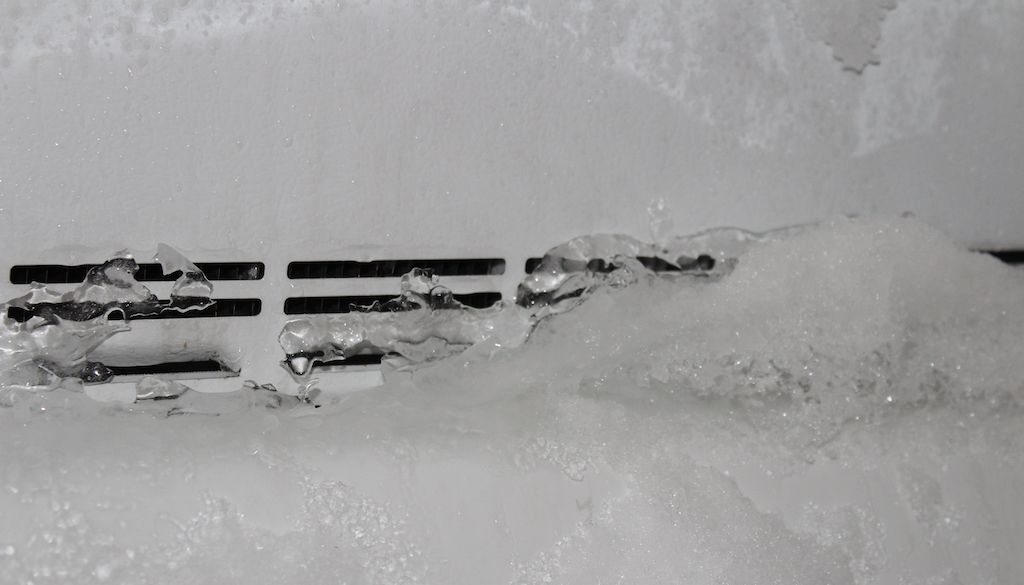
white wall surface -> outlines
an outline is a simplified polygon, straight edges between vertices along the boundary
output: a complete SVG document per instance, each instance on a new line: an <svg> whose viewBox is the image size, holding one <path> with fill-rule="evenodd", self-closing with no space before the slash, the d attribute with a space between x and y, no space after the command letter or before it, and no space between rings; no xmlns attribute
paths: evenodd
<svg viewBox="0 0 1024 585"><path fill-rule="evenodd" d="M601 230L649 236L648 204L663 197L679 234L727 224L757 230L841 215L912 212L970 246L1024 246L1024 4L1018 0L708 0L597 2L324 2L0 0L0 229L5 240L0 264L94 262L126 247L145 257L163 240L199 260L263 260L268 277L259 284L266 312L254 325L265 338L280 328L280 300L329 285L286 282L283 273L288 260L497 255L509 259L509 282L518 278L522 260L572 236ZM217 293L235 297L252 284L224 283Z"/></svg>

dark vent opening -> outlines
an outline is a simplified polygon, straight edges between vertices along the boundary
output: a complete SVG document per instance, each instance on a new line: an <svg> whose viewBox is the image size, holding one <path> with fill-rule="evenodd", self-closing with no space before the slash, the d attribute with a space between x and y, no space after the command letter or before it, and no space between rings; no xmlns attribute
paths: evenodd
<svg viewBox="0 0 1024 585"><path fill-rule="evenodd" d="M89 270L98 265L87 264L83 265L16 265L10 269L10 280L12 284L28 284L35 282L46 284L74 284L83 282ZM261 280L265 273L265 265L261 262L200 262L195 265L212 281ZM174 273L167 275L162 274L161 266L156 263L139 264L139 269L135 276L137 281L144 282L174 281L177 277Z"/></svg>
<svg viewBox="0 0 1024 585"><path fill-rule="evenodd" d="M199 360L183 362L170 362L148 365L116 366L107 366L115 376L134 376L180 374L219 372L233 374L237 374L237 372L226 367L216 360Z"/></svg>
<svg viewBox="0 0 1024 585"><path fill-rule="evenodd" d="M284 314L289 315L345 313L353 312L353 307L369 307L376 303L383 305L396 297L392 295L361 295L355 296L292 297L285 300L284 307ZM486 308L501 300L501 293L495 292L480 292L474 293L453 295L456 300L466 306L477 308Z"/></svg>
<svg viewBox="0 0 1024 585"><path fill-rule="evenodd" d="M1007 264L1017 266L1024 265L1024 249L1013 249L1009 250L990 250L985 252L993 256Z"/></svg>
<svg viewBox="0 0 1024 585"><path fill-rule="evenodd" d="M213 299L213 303L201 309L181 312L174 308L172 301L160 301L159 311L149 314L135 314L131 316L131 320L194 318L239 317L246 317L259 315L261 311L261 299ZM46 303L34 306L32 311L19 307L8 307L7 316L18 322L25 322L34 315L48 309L58 316L62 316L60 304ZM124 311L118 308L110 312L109 319L114 320L124 320ZM101 306L97 306L96 314L87 316L93 318L101 315L106 311Z"/></svg>
<svg viewBox="0 0 1024 585"><path fill-rule="evenodd" d="M319 369L340 367L355 366L380 365L385 355L379 354L359 354L357 355L343 359L338 359L314 363L313 370Z"/></svg>
<svg viewBox="0 0 1024 585"><path fill-rule="evenodd" d="M169 306L162 309L158 314L132 316L131 320L150 319L204 318L233 317L248 317L260 315L262 303L260 299L243 298L241 299L213 299L213 303L201 309L182 312L177 311ZM117 319L116 313L111 315L111 319Z"/></svg>
<svg viewBox="0 0 1024 585"><path fill-rule="evenodd" d="M526 260L524 269L527 274L532 273L540 264L543 258L537 257L533 257Z"/></svg>
<svg viewBox="0 0 1024 585"><path fill-rule="evenodd" d="M430 270L438 276L462 276L503 275L505 268L505 260L497 258L479 258L477 259L411 259L379 260L367 262L349 261L300 261L288 263L287 273L288 279L377 278L400 277L415 268Z"/></svg>

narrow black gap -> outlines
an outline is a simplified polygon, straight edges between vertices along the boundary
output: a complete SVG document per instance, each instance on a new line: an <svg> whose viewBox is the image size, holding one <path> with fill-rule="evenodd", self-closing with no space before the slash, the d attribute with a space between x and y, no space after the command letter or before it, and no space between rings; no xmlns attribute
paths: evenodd
<svg viewBox="0 0 1024 585"><path fill-rule="evenodd" d="M182 312L169 308L162 309L159 313L151 315L133 315L130 320L151 319L204 318L229 317L248 317L260 315L262 303L260 299L244 298L242 299L213 299L214 303L201 309ZM120 319L120 315L116 311L109 317L113 320Z"/></svg>
<svg viewBox="0 0 1024 585"><path fill-rule="evenodd" d="M460 276L499 275L504 274L506 260L497 258L479 258L477 259L411 259L379 260L366 262L350 261L298 261L289 263L287 273L288 279L376 278L400 277L415 268L430 270L437 276Z"/></svg>
<svg viewBox="0 0 1024 585"><path fill-rule="evenodd" d="M989 250L984 252L993 256L1007 264L1016 266L1020 265L1024 265L1024 249L1012 249L1010 250Z"/></svg>
<svg viewBox="0 0 1024 585"><path fill-rule="evenodd" d="M214 303L201 309L183 312L173 309L171 301L160 301L160 306L154 314L133 314L130 320L193 318L231 317L246 317L259 315L261 311L261 299L214 299ZM54 315L67 317L64 311L82 311L68 303L40 303L30 311L20 307L9 307L7 313L8 317L18 322L24 322L36 314L41 314L45 311L52 311ZM97 305L93 314L86 315L87 319L101 316L106 310L103 306ZM123 320L124 314L123 310L116 309L108 316L112 320Z"/></svg>
<svg viewBox="0 0 1024 585"><path fill-rule="evenodd" d="M292 297L286 299L284 306L284 314L289 315L343 313L352 312L352 306L369 307L376 302L382 305L394 298L394 295L359 295L353 296ZM486 308L501 300L501 293L495 292L478 292L480 293L454 294L454 299L467 306L477 308Z"/></svg>
<svg viewBox="0 0 1024 585"><path fill-rule="evenodd" d="M171 362L148 365L118 366L107 366L115 376L176 374L206 372L234 372L215 360L199 360L201 361Z"/></svg>
<svg viewBox="0 0 1024 585"><path fill-rule="evenodd" d="M98 265L87 264L74 266L66 265L16 265L10 269L10 280L12 284L28 284L35 282L46 284L67 284L84 282L88 270ZM261 280L265 273L265 265L261 262L201 262L196 264L210 281ZM139 271L135 274L136 281L145 282L172 281L177 280L177 274L163 275L161 266L156 263L139 264Z"/></svg>
<svg viewBox="0 0 1024 585"><path fill-rule="evenodd" d="M379 365L384 357L382 354L359 354L349 358L343 359L330 360L325 362L315 363L314 369L322 368L350 366Z"/></svg>
<svg viewBox="0 0 1024 585"><path fill-rule="evenodd" d="M652 256L637 256L637 260L649 269L655 271L655 273L678 273L682 268L663 259ZM587 262L587 268L595 273L608 273L615 267L599 257ZM526 271L527 275L532 273L541 263L542 258L527 258L526 263L523 267Z"/></svg>

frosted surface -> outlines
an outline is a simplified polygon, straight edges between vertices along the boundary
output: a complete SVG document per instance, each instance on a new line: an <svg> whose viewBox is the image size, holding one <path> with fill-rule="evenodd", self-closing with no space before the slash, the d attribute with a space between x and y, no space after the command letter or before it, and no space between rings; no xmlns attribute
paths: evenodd
<svg viewBox="0 0 1024 585"><path fill-rule="evenodd" d="M684 282L642 278L630 286L598 288L576 309L543 321L525 345L501 352L467 352L411 372L393 374L384 388L330 399L320 408L258 401L220 416L170 416L137 406L102 405L70 391L64 403L0 409L0 581L7 583L563 583L1008 584L1024 580L1020 551L1024 511L1017 503L1024 475L1023 275L986 256L969 253L912 219L840 221L751 247L724 278Z"/></svg>

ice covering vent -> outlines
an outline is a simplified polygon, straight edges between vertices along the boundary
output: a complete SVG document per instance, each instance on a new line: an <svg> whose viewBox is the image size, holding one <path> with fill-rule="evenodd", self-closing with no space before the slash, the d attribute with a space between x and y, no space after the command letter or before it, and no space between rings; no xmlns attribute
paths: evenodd
<svg viewBox="0 0 1024 585"><path fill-rule="evenodd" d="M645 267L654 272L678 272L686 270L700 269L705 271L713 269L715 264L715 259L707 255L701 255L694 259L681 259L677 264L673 264L661 258L646 256L635 257ZM604 273L613 270L614 266L600 259L594 259L587 263L586 268L592 272ZM524 268L526 273L530 275L540 264L543 258L533 257L526 260Z"/></svg>
<svg viewBox="0 0 1024 585"><path fill-rule="evenodd" d="M395 294L385 295L327 296L305 297L292 297L285 300L284 307L284 313L288 315L346 313L360 310L391 311L402 310L396 304L388 302L395 299ZM477 292L479 293L455 294L454 299L466 306L477 308L486 308L501 300L503 296L498 292Z"/></svg>
<svg viewBox="0 0 1024 585"><path fill-rule="evenodd" d="M259 315L261 311L261 299L241 298L243 299L212 299L213 303L200 309L194 309L183 312L174 307L171 301L160 301L161 307L160 312L133 314L130 320L189 318L237 317L247 317ZM33 316L51 313L59 317L63 317L62 312L64 308L62 303L42 303L32 307L31 311L21 307L12 306L8 308L7 316L18 322L24 322ZM115 308L107 317L112 320L123 320L124 316L123 311ZM96 314L89 318L99 317L105 310L102 306L96 305Z"/></svg>
<svg viewBox="0 0 1024 585"><path fill-rule="evenodd" d="M416 268L428 270L439 276L483 276L504 274L506 261L499 258L477 258L475 259L412 259L378 260L366 262L350 261L295 261L288 264L287 275L289 279L378 278L398 278Z"/></svg>
<svg viewBox="0 0 1024 585"><path fill-rule="evenodd" d="M15 265L10 270L10 282L19 285L35 282L46 284L62 284L83 282L88 271L98 265L93 264L73 265L39 264L35 265ZM265 275L265 265L261 262L211 262L195 264L210 281L261 280ZM158 262L139 264L139 270L134 276L136 281L145 282L175 281L177 277L172 274L164 275Z"/></svg>

